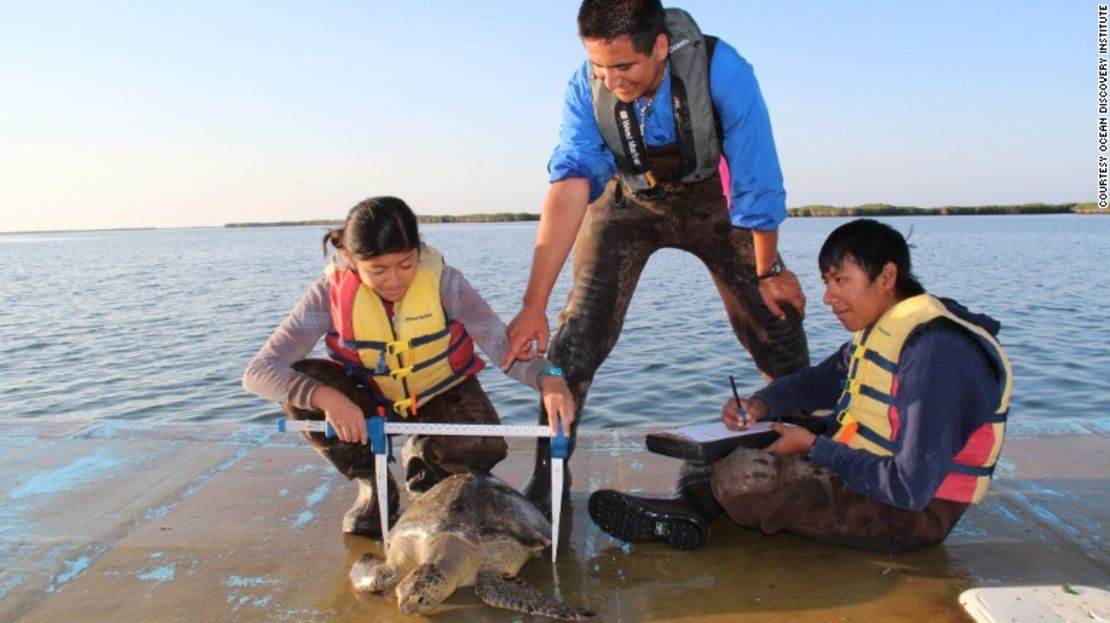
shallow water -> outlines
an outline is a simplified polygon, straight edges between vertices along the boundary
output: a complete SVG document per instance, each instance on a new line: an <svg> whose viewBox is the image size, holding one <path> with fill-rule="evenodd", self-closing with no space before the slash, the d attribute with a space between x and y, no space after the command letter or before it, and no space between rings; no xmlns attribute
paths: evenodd
<svg viewBox="0 0 1110 623"><path fill-rule="evenodd" d="M321 226L0 235L0 392L6 399L8 417L59 419L162 419L174 421L262 421L277 414L275 406L242 391L238 380L248 360L322 269ZM916 271L927 289L993 315L1003 323L1001 338L1013 361L1015 377L1012 418L1101 417L1108 387L1110 330L1104 308L1110 301L1110 283L1102 266L1110 253L1110 219L1097 216L1040 215L1024 216L906 217L883 219L911 236ZM734 374L744 394L761 387L761 376L734 338L707 272L696 259L671 249L655 255L643 274L619 343L596 377L583 421L586 427L669 424L711 419L729 394L727 375ZM426 225L422 231L507 320L516 312L527 278L536 223ZM823 238L846 218L798 218L784 224L780 245L786 261L801 277L808 299L806 327L814 360L827 355L849 337L823 305L815 257ZM535 416L536 394L490 368L481 377L506 422L531 423ZM548 313L554 321L567 292L569 270L563 270Z"/></svg>

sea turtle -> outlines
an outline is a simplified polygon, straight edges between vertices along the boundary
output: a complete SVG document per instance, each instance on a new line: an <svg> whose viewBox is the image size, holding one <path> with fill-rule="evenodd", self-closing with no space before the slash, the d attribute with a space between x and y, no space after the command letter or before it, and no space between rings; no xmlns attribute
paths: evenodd
<svg viewBox="0 0 1110 623"><path fill-rule="evenodd" d="M353 566L349 574L355 590L363 592L383 592L396 585L398 607L407 614L426 612L440 603L461 586L473 585L476 594L486 605L565 620L585 620L595 616L592 612L563 602L523 582L515 575L533 554L549 545L551 525L543 515L516 490L491 474L455 474L440 482L413 501L390 532L387 561L382 561L369 554L362 556Z"/></svg>

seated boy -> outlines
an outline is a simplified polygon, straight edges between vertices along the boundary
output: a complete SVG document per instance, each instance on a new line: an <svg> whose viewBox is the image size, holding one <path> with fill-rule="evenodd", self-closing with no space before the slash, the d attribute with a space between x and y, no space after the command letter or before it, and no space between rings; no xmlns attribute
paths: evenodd
<svg viewBox="0 0 1110 623"><path fill-rule="evenodd" d="M660 541L680 549L695 549L708 538L708 525L723 512L739 525L772 534L782 530L826 542L888 553L900 553L942 542L969 505L983 499L1001 448L1011 389L1010 364L995 336L1000 324L987 316L974 314L955 302L928 295L912 273L908 246L899 232L876 221L862 218L835 229L824 243L818 261L825 287L824 301L844 327L855 334L852 340L819 364L774 381L748 399L728 400L721 418L730 429L744 429L756 422L798 411L832 410L825 435L777 422L771 426L781 436L767 449L741 448L710 465L685 464L674 498L648 498L601 489L589 499L590 516L606 533L627 542Z"/></svg>

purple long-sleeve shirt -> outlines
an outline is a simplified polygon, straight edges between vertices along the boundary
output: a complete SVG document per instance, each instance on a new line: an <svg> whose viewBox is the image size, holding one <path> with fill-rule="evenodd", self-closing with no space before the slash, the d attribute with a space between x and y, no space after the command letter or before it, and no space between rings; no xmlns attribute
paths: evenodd
<svg viewBox="0 0 1110 623"><path fill-rule="evenodd" d="M292 369L291 365L309 355L323 336L333 329L329 298L330 286L326 278L322 277L311 285L290 313L249 363L242 378L243 389L265 399L288 403L303 410L312 408L310 399L313 392L321 383ZM448 319L461 322L480 350L497 366L502 360L508 349L506 326L488 304L458 270L446 265L443 270L440 287L441 300ZM515 362L508 371L509 376L538 390L540 372L551 364L541 356L527 362Z"/></svg>
<svg viewBox="0 0 1110 623"><path fill-rule="evenodd" d="M832 469L853 491L896 507L915 511L924 508L934 496L948 472L952 460L967 442L974 430L989 420L1000 402L1001 388L991 358L970 334L942 319L919 327L906 339L899 362L898 389L895 404L901 417L893 456L881 456L836 442L820 435L811 453L811 462ZM768 402L775 417L798 410L834 409L847 376L851 342L817 365L776 380L755 394ZM996 334L999 324L988 317L971 313L951 301L944 300L952 312Z"/></svg>

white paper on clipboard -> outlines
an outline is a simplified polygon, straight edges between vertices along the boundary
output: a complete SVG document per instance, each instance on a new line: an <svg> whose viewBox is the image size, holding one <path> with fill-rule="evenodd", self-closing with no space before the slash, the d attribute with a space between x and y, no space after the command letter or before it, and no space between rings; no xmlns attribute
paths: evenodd
<svg viewBox="0 0 1110 623"><path fill-rule="evenodd" d="M734 431L727 428L718 420L710 423L690 425L663 431L663 433L680 436L695 442L705 443L724 439L765 433L772 430L770 422L758 422L749 428L742 431Z"/></svg>

